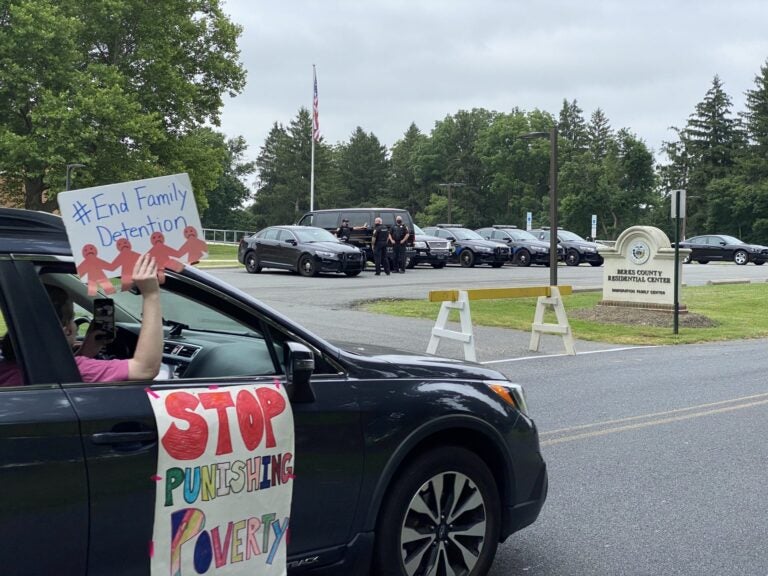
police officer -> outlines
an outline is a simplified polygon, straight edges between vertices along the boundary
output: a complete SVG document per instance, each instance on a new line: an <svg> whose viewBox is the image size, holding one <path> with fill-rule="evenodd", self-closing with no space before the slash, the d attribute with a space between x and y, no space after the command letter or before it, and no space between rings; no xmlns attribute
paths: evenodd
<svg viewBox="0 0 768 576"><path fill-rule="evenodd" d="M406 244L410 236L410 232L407 226L403 222L402 217L398 215L396 218L396 224L390 232L393 244L393 264L394 272L405 273L406 255Z"/></svg>
<svg viewBox="0 0 768 576"><path fill-rule="evenodd" d="M382 224L382 219L378 216L375 220L375 225L372 234L372 247L374 255L375 269L375 275L380 275L382 264L386 275L390 275L390 265L387 253L387 245L392 242L392 238L387 227Z"/></svg>
<svg viewBox="0 0 768 576"><path fill-rule="evenodd" d="M343 218L341 222L341 226L336 229L336 236L341 240L345 242L349 241L351 235L352 229L349 225L349 221L347 218Z"/></svg>

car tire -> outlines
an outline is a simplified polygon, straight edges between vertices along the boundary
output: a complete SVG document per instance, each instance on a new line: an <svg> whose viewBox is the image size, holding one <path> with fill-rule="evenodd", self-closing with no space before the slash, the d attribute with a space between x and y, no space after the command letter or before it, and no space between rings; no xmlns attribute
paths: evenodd
<svg viewBox="0 0 768 576"><path fill-rule="evenodd" d="M492 268L501 268L504 264L504 262L494 262L490 264Z"/></svg>
<svg viewBox="0 0 768 576"><path fill-rule="evenodd" d="M706 264L710 261L706 260L698 260L698 263L701 264Z"/></svg>
<svg viewBox="0 0 768 576"><path fill-rule="evenodd" d="M432 263L431 266L435 269L441 269L445 267L447 263L443 262L438 262L436 263Z"/></svg>
<svg viewBox="0 0 768 576"><path fill-rule="evenodd" d="M571 249L566 253L565 260L566 265L571 266L578 266L580 262L580 257L579 253L575 250Z"/></svg>
<svg viewBox="0 0 768 576"><path fill-rule="evenodd" d="M764 264L766 262L764 261L755 261L754 264L759 266Z"/></svg>
<svg viewBox="0 0 768 576"><path fill-rule="evenodd" d="M252 251L246 253L244 258L246 271L252 274L261 272L262 268L259 262L257 255Z"/></svg>
<svg viewBox="0 0 768 576"><path fill-rule="evenodd" d="M603 261L597 261L593 262L590 262L590 265L594 267L598 267L602 265L603 263Z"/></svg>
<svg viewBox="0 0 768 576"><path fill-rule="evenodd" d="M312 256L305 254L300 257L298 263L298 271L302 276L307 277L312 277L318 275L318 268L315 261Z"/></svg>
<svg viewBox="0 0 768 576"><path fill-rule="evenodd" d="M745 265L749 262L749 257L746 251L742 250L738 250L734 253L733 260L737 265Z"/></svg>
<svg viewBox="0 0 768 576"><path fill-rule="evenodd" d="M344 274L349 277L355 277L359 275L362 271L363 270L353 270L349 271L345 271Z"/></svg>
<svg viewBox="0 0 768 576"><path fill-rule="evenodd" d="M406 268L409 269L413 269L416 265L416 263L415 258L411 257L406 257Z"/></svg>
<svg viewBox="0 0 768 576"><path fill-rule="evenodd" d="M529 252L525 249L521 249L515 254L514 259L516 266L527 267L531 265L531 256Z"/></svg>
<svg viewBox="0 0 768 576"><path fill-rule="evenodd" d="M463 249L459 256L460 265L463 267L474 267L475 259L474 253L468 249Z"/></svg>
<svg viewBox="0 0 768 576"><path fill-rule="evenodd" d="M376 534L374 573L378 576L399 576L437 574L466 574L470 576L485 575L493 562L499 538L501 505L494 478L485 462L473 452L461 447L447 446L433 450L414 459L397 477L385 498L378 522ZM440 515L441 506L450 503L447 518ZM458 527L453 522L459 519L462 526Z"/></svg>
<svg viewBox="0 0 768 576"><path fill-rule="evenodd" d="M685 256L684 257L682 261L684 264L688 264L692 262L690 254L689 254Z"/></svg>

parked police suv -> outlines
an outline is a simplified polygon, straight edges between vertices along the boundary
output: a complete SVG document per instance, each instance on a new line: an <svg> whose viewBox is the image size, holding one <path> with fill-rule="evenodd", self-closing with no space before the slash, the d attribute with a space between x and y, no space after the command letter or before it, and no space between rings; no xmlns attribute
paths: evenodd
<svg viewBox="0 0 768 576"><path fill-rule="evenodd" d="M547 470L540 451L537 431L527 409L522 389L491 368L454 360L391 351L369 356L337 347L245 293L189 265L180 272L167 271L161 291L165 328L163 356L170 380L82 383L75 360L44 285L53 284L67 291L77 304L78 323L93 320L94 301L78 278L61 218L50 214L0 208L0 336L12 346L23 382L0 387L0 571L6 575L149 576L159 442L156 423L146 388L159 391L193 387L285 386L291 400L295 429L295 473L288 552L289 574L368 575L487 574L499 543L536 519L547 495ZM103 352L107 357L132 357L141 325L141 295L128 290L114 295L117 337Z"/></svg>

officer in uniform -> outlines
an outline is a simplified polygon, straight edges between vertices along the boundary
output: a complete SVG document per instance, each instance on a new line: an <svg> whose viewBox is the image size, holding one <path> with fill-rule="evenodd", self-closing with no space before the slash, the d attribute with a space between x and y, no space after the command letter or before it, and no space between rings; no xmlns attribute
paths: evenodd
<svg viewBox="0 0 768 576"><path fill-rule="evenodd" d="M396 218L396 224L391 231L391 235L393 243L393 272L405 273L406 248L406 244L410 236L410 231L403 222L402 217L398 215Z"/></svg>
<svg viewBox="0 0 768 576"><path fill-rule="evenodd" d="M336 229L336 236L341 240L345 242L349 241L351 235L352 229L349 225L349 221L347 218L343 218L341 222L341 226Z"/></svg>
<svg viewBox="0 0 768 576"><path fill-rule="evenodd" d="M382 219L378 216L375 220L375 225L372 234L372 247L374 255L375 269L375 275L380 275L382 264L386 275L390 275L390 265L387 253L387 245L392 242L392 238L387 227L382 224Z"/></svg>

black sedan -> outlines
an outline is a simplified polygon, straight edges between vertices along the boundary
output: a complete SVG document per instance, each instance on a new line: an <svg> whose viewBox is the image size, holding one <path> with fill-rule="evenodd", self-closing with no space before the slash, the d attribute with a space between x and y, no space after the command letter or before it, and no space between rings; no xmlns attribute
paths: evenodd
<svg viewBox="0 0 768 576"><path fill-rule="evenodd" d="M349 276L357 276L365 267L365 257L362 251L356 247L342 242L325 229L306 226L275 226L266 228L251 236L241 240L238 250L238 260L244 265L249 273L259 273L264 268L274 268L290 270L305 276L314 276L322 272L343 273Z"/></svg>
<svg viewBox="0 0 768 576"><path fill-rule="evenodd" d="M684 259L685 264L695 260L703 265L711 261L732 261L739 265L746 265L749 261L757 265L761 265L768 261L768 247L760 245L748 244L735 237L727 235L700 235L688 239L680 243L680 248L686 248L692 250Z"/></svg>
<svg viewBox="0 0 768 576"><path fill-rule="evenodd" d="M495 225L491 227L477 229L477 233L487 240L500 241L507 243L512 251L512 262L517 265L525 267L533 264L550 265L550 243L539 240L529 232L510 225ZM564 252L562 246L558 245L558 260L563 260Z"/></svg>
<svg viewBox="0 0 768 576"><path fill-rule="evenodd" d="M592 266L601 266L605 260L599 253L599 246L597 243L588 241L576 234L566 230L558 229L558 244L562 246L564 250L564 260L567 266L577 266L585 261ZM547 226L540 229L532 230L532 234L544 242L549 243L550 239L550 230Z"/></svg>
<svg viewBox="0 0 768 576"><path fill-rule="evenodd" d="M473 267L477 264L488 264L494 268L500 268L510 260L511 249L503 242L485 240L474 231L457 225L445 224L440 224L434 227L425 228L424 233L448 240L450 244L451 254L449 258L450 262L458 263L463 267Z"/></svg>

